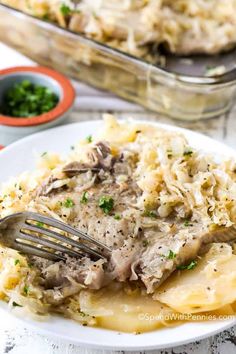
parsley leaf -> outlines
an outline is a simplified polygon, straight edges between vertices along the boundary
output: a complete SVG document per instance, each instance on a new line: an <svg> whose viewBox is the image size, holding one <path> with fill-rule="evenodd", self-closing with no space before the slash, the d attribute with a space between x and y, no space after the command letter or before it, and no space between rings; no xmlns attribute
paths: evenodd
<svg viewBox="0 0 236 354"><path fill-rule="evenodd" d="M150 210L146 210L143 214L143 216L154 218L157 218L157 215L155 211Z"/></svg>
<svg viewBox="0 0 236 354"><path fill-rule="evenodd" d="M142 244L143 244L144 247L147 247L149 243L148 240L143 240Z"/></svg>
<svg viewBox="0 0 236 354"><path fill-rule="evenodd" d="M167 255L167 259L172 259L176 258L176 253L175 253L171 250L169 250L169 254Z"/></svg>
<svg viewBox="0 0 236 354"><path fill-rule="evenodd" d="M192 150L188 149L189 150L185 150L183 154L183 156L192 156L193 152Z"/></svg>
<svg viewBox="0 0 236 354"><path fill-rule="evenodd" d="M167 152L167 156L169 159L173 157L173 153L171 149L168 149Z"/></svg>
<svg viewBox="0 0 236 354"><path fill-rule="evenodd" d="M64 201L64 206L67 208L71 208L76 204L74 202L71 198L67 198L65 202Z"/></svg>
<svg viewBox="0 0 236 354"><path fill-rule="evenodd" d="M25 285L23 289L24 294L27 295L28 295L29 291L29 287Z"/></svg>
<svg viewBox="0 0 236 354"><path fill-rule="evenodd" d="M89 192L85 191L82 196L80 201L82 204L86 204L88 201L88 193Z"/></svg>
<svg viewBox="0 0 236 354"><path fill-rule="evenodd" d="M109 214L112 209L113 209L114 205L114 201L112 197L106 196L102 196L99 200L99 204L98 204L101 209L102 209L105 214Z"/></svg>
<svg viewBox="0 0 236 354"><path fill-rule="evenodd" d="M45 225L44 224L43 222L37 222L36 225L37 226L41 228Z"/></svg>
<svg viewBox="0 0 236 354"><path fill-rule="evenodd" d="M193 224L189 222L191 221L187 219L185 220L183 225L186 227L191 226L193 226Z"/></svg>
<svg viewBox="0 0 236 354"><path fill-rule="evenodd" d="M13 307L23 307L14 301L12 303Z"/></svg>
<svg viewBox="0 0 236 354"><path fill-rule="evenodd" d="M62 3L60 9L61 13L65 16L67 16L71 14L71 10L70 7L63 3L63 5Z"/></svg>
<svg viewBox="0 0 236 354"><path fill-rule="evenodd" d="M16 265L20 263L20 260L18 259L16 259L14 263Z"/></svg>
<svg viewBox="0 0 236 354"><path fill-rule="evenodd" d="M93 135L90 135L86 137L86 141L89 143L91 143L93 141L92 136Z"/></svg>
<svg viewBox="0 0 236 354"><path fill-rule="evenodd" d="M194 260L192 261L187 265L181 265L177 266L178 271L179 270L183 270L188 269L186 270L191 270L195 268L197 264L197 262L198 261Z"/></svg>
<svg viewBox="0 0 236 354"><path fill-rule="evenodd" d="M115 220L121 220L121 216L119 214L115 214L114 217Z"/></svg>
<svg viewBox="0 0 236 354"><path fill-rule="evenodd" d="M86 317L86 313L85 313L81 311L79 313L82 317Z"/></svg>

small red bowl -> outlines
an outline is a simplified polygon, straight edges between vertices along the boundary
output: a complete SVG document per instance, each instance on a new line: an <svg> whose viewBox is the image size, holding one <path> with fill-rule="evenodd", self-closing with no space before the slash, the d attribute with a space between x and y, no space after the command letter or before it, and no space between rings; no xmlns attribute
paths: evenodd
<svg viewBox="0 0 236 354"><path fill-rule="evenodd" d="M26 80L50 88L53 92L59 96L59 102L55 108L48 112L38 116L26 118L11 117L0 114L0 125L16 127L27 127L41 125L48 123L65 116L65 115L73 106L75 95L75 91L69 80L63 75L53 70L46 67L37 66L35 67L22 66L20 67L16 67L0 70L0 102L6 90L10 88L16 83Z"/></svg>

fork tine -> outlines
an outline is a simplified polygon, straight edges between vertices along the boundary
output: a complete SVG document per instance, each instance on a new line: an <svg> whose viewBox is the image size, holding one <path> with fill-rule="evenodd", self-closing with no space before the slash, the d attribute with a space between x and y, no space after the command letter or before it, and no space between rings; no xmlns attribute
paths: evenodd
<svg viewBox="0 0 236 354"><path fill-rule="evenodd" d="M28 245L17 241L15 241L14 246L15 249L23 253L29 254L35 256L41 257L49 260L56 261L62 260L65 261L66 259L64 256L55 254L50 252L46 250L43 250L39 248L32 245Z"/></svg>
<svg viewBox="0 0 236 354"><path fill-rule="evenodd" d="M58 233L53 230L45 229L47 228L40 227L26 223L26 227L23 228L26 230L36 232L58 240L64 242L73 247L79 248L81 250L87 253L88 254L95 256L99 258L104 258L104 256L100 253L90 248L85 245L83 245L77 241L74 240L64 236Z"/></svg>
<svg viewBox="0 0 236 354"><path fill-rule="evenodd" d="M22 230L20 230L20 234L19 239L28 240L43 246L49 247L53 248L53 250L59 251L67 254L73 257L82 257L84 256L80 253L74 250L68 248L57 243L43 238L44 237L39 237L35 235L31 235L26 233Z"/></svg>
<svg viewBox="0 0 236 354"><path fill-rule="evenodd" d="M103 248L110 252L111 252L111 249L107 246L91 237L83 232L76 229L66 224L65 223L55 219L40 215L36 213L31 212L27 212L26 215L26 220L29 220L41 222L48 225L59 229L65 232L66 232L70 233L87 241L89 241L98 246Z"/></svg>

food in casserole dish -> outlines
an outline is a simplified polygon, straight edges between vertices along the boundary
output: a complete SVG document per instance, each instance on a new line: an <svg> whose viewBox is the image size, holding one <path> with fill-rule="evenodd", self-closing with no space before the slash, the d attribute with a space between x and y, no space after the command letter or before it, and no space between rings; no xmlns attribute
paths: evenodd
<svg viewBox="0 0 236 354"><path fill-rule="evenodd" d="M160 46L166 47L170 52L185 55L197 53L214 54L232 47L236 42L236 0L213 0L209 1L205 0L143 0L113 1L101 0L94 1L88 0L75 1L49 0L1 0L1 2L46 20L55 22L64 27L131 54L155 62L159 59L158 50Z"/></svg>
<svg viewBox="0 0 236 354"><path fill-rule="evenodd" d="M75 320L85 325L98 326L129 332L142 332L171 325L183 315L189 315L206 313L211 315L234 314L236 295L236 257L234 243L236 236L235 222L236 192L236 165L233 159L219 161L207 154L192 148L182 134L164 130L148 124L131 122L118 123L112 115L106 115L103 129L94 136L89 136L79 143L71 147L71 152L66 158L45 151L40 158L37 169L32 172L26 172L6 183L2 188L0 206L0 217L26 210L50 216L74 226L103 242L113 250L110 260L84 258L76 259L68 257L66 261L52 262L41 258L23 255L14 250L1 246L0 253L0 298L10 303L10 307L21 314L29 313L40 318L51 313L58 313ZM151 321L142 317L143 312L156 317Z"/></svg>

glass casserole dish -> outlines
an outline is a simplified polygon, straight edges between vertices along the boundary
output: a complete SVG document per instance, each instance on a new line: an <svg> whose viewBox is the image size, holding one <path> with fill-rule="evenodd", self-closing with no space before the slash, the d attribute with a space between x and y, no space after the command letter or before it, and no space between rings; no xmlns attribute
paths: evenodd
<svg viewBox="0 0 236 354"><path fill-rule="evenodd" d="M231 108L235 97L236 87L235 50L228 53L213 57L196 57L190 66L186 59L171 56L167 61L166 67L162 68L93 40L52 23L47 22L4 5L0 3L0 40L23 53L42 65L50 66L74 78L81 80L99 88L108 90L126 99L140 104L152 110L175 118L187 120L195 120L203 118L210 118L222 114ZM213 62L216 66L223 65L225 69L222 74L210 77L203 74L203 67Z"/></svg>

